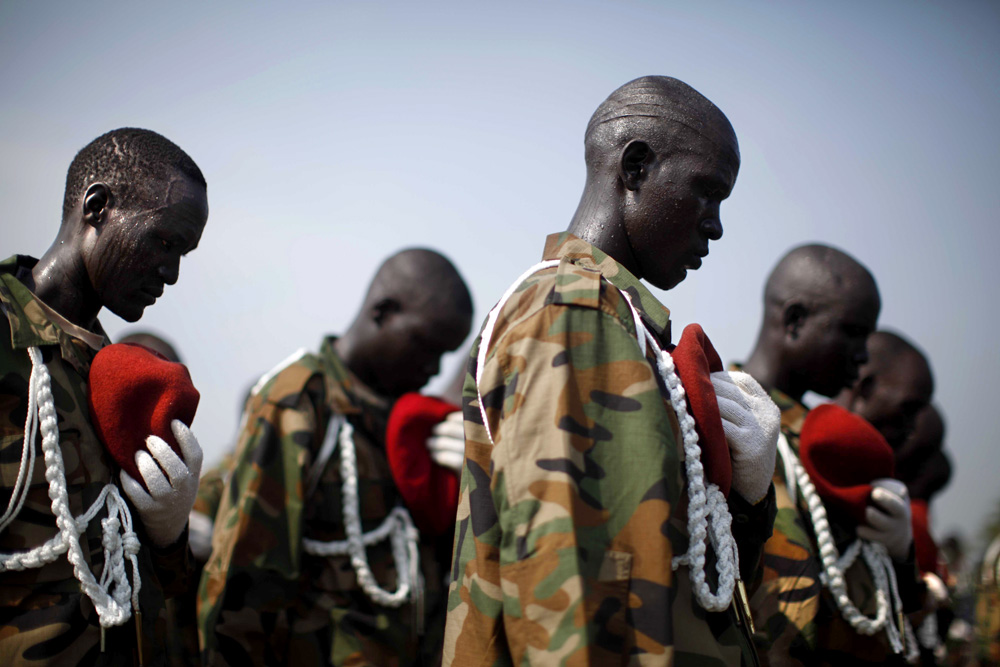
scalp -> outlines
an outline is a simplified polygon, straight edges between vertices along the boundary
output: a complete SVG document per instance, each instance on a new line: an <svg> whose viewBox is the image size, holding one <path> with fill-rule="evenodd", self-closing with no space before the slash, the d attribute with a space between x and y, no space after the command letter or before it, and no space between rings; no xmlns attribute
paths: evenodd
<svg viewBox="0 0 1000 667"><path fill-rule="evenodd" d="M588 123L585 138L587 165L595 166L634 139L641 139L653 144L666 143L668 149L683 133L691 133L709 140L721 149L734 152L737 161L739 157L736 135L728 119L717 106L689 85L672 77L660 76L645 76L625 84L613 92L596 110Z"/></svg>
<svg viewBox="0 0 1000 667"><path fill-rule="evenodd" d="M473 307L471 296L464 281L453 263L442 254L428 248L409 248L398 252L386 259L376 272L365 300L367 305L386 298L395 299L405 306L418 307L444 303L455 312L472 315Z"/></svg>
<svg viewBox="0 0 1000 667"><path fill-rule="evenodd" d="M869 300L879 303L878 288L873 276L862 264L845 252L830 246L819 244L809 244L792 249L780 260L767 279L764 294L765 307L781 307L791 300L800 300L816 306L837 302L847 302Z"/></svg>

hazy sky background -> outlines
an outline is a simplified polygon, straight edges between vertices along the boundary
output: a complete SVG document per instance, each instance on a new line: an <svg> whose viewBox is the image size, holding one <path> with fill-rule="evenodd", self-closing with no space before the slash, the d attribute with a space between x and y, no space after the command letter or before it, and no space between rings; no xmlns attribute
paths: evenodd
<svg viewBox="0 0 1000 667"><path fill-rule="evenodd" d="M644 74L671 74L693 85L724 110L738 133L743 163L733 196L723 206L724 235L700 269L672 292L658 294L673 311L675 333L694 320L701 323L725 359L742 359L756 340L764 278L779 256L793 245L818 240L845 248L874 271L884 300L880 325L902 331L929 353L937 378L936 402L943 408L957 474L935 509L936 532L975 533L1000 496L997 424L998 332L1000 169L1000 5L994 2L682 3L655 2L353 3L50 3L7 0L0 7L0 200L8 202L2 225L2 254L43 254L58 228L66 168L77 150L104 131L125 125L152 128L181 145L201 167L209 183L210 219L200 247L182 263L181 278L138 323L175 341L203 395L194 427L211 462L232 442L241 395L256 377L299 347L317 348L322 335L347 326L380 259L407 245L431 245L452 257L475 295L477 324L514 277L539 258L545 235L567 227L583 187L583 132L592 110L617 86ZM107 312L101 321L114 338L128 325ZM447 383L460 361L454 355L432 388Z"/></svg>

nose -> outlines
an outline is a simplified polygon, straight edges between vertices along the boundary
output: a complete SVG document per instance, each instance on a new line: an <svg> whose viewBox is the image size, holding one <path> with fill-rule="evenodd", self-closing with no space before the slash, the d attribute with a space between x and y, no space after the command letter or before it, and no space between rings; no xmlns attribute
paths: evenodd
<svg viewBox="0 0 1000 667"><path fill-rule="evenodd" d="M703 236L707 237L709 240L716 241L722 238L723 233L723 229L721 221L719 218L712 218L701 221L700 226L700 230Z"/></svg>
<svg viewBox="0 0 1000 667"><path fill-rule="evenodd" d="M165 284L169 285L173 285L177 282L179 275L179 267L180 259L178 258L166 264L161 265L158 270L159 275Z"/></svg>

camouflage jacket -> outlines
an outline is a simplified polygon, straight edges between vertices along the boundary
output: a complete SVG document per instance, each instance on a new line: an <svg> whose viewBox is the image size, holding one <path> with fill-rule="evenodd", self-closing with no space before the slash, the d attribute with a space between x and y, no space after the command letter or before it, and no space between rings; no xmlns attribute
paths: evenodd
<svg viewBox="0 0 1000 667"><path fill-rule="evenodd" d="M400 501L384 452L384 435L390 404L359 382L336 355L333 338L325 339L319 354L303 354L265 383L247 404L247 414L216 516L211 556L206 564L198 594L198 620L203 664L373 665L386 667L431 663L444 627L434 632L434 619L443 627L443 587L433 556L423 549L421 559L426 589L427 631L423 638L416 635L417 608L410 603L395 609L377 605L362 592L349 557L316 557L303 551L303 537L323 541L345 539L342 504L342 481L336 452L325 467L314 494L307 498L304 489L333 414L345 415L354 428L362 531L373 530ZM397 576L389 542L382 542L367 549L370 566L380 586L391 591L397 587ZM434 603L439 602L440 612L434 615Z"/></svg>
<svg viewBox="0 0 1000 667"><path fill-rule="evenodd" d="M975 622L976 656L983 665L1000 665L1000 535L992 540L986 551L980 570L975 603Z"/></svg>
<svg viewBox="0 0 1000 667"><path fill-rule="evenodd" d="M37 260L19 255L0 263L0 414L0 505L7 507L18 474L27 412L28 382L32 366L26 348L38 346L50 373L72 515L81 515L109 482L117 482L119 469L96 436L92 426L86 397L88 372L95 353L85 342L68 334L45 314L36 299L17 277L28 273ZM89 598L84 595L65 555L38 569L0 572L0 664L129 665L137 663L137 639L134 619L105 633L106 652L100 653L101 632L97 615ZM140 560L143 657L145 665L162 665L165 640L164 595L177 593L186 586L187 564L186 535L174 546L162 551L147 546L136 509L130 508L141 540ZM16 519L0 535L0 554L33 549L57 534L38 435L28 497ZM103 509L88 526L83 552L95 577L100 577L104 562L100 520L107 515Z"/></svg>
<svg viewBox="0 0 1000 667"><path fill-rule="evenodd" d="M501 309L493 334L480 385L495 444L491 444L482 421L476 389L477 356L481 339L474 342L463 397L466 443L445 640L445 665L565 664L570 665L737 665L754 660L749 636L737 625L735 612L705 613L693 599L687 568L671 569L672 558L687 551L686 495L677 417L664 401L668 394L637 344L634 318L619 289L628 291L647 328L666 344L670 337L669 313L633 275L606 254L568 233L548 236L544 259L561 259L559 265L528 277ZM767 535L773 502L738 511L741 553L752 570ZM714 560L705 567L714 587Z"/></svg>
<svg viewBox="0 0 1000 667"><path fill-rule="evenodd" d="M893 653L884 631L871 636L861 635L844 619L829 592L819 581L822 568L815 536L806 505L800 496L794 504L788 491L783 463L779 452L773 481L778 509L772 536L765 545L763 564L763 580L751 600L762 664L772 665L862 665L905 664L903 657ZM800 432L809 408L777 390L771 390L771 397L781 410L782 430L792 450L798 455ZM860 558L845 573L849 594L861 612L870 617L875 614L874 586L868 569ZM857 536L830 511L831 532L841 553ZM896 567L901 586L907 565ZM915 570L910 574L915 581Z"/></svg>

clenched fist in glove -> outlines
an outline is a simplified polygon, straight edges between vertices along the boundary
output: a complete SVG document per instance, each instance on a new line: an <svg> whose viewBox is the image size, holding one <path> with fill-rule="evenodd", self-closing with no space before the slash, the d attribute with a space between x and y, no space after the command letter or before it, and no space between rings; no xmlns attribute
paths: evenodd
<svg viewBox="0 0 1000 667"><path fill-rule="evenodd" d="M747 373L722 371L711 373L711 379L718 401L718 405L726 438L729 445L733 471L732 486L743 498L752 503L757 503L767 494L774 471L777 439L780 429L780 411L757 381Z"/></svg>
<svg viewBox="0 0 1000 667"><path fill-rule="evenodd" d="M871 494L872 505L866 507L865 514L867 525L858 526L857 533L860 538L883 544L892 558L897 561L903 561L907 558L913 537L910 501L907 489L904 483L894 479L878 479L871 484L874 488Z"/></svg>
<svg viewBox="0 0 1000 667"><path fill-rule="evenodd" d="M121 472L122 487L138 511L146 532L156 547L165 547L174 543L183 531L196 497L203 456L200 446L194 435L184 423L176 419L171 422L171 429L183 456L183 461L162 438L151 434L146 441L147 451L140 449L135 454L136 465L145 484L145 488L125 471Z"/></svg>
<svg viewBox="0 0 1000 667"><path fill-rule="evenodd" d="M464 432L463 415L461 411L456 411L449 414L445 419L434 427L430 436L427 440L427 448L434 463L454 471L460 475L464 461L465 443Z"/></svg>

